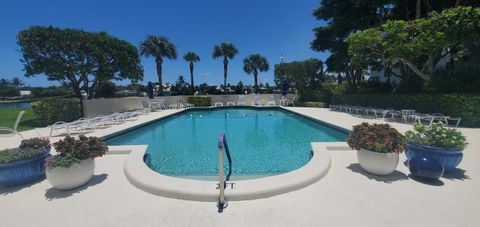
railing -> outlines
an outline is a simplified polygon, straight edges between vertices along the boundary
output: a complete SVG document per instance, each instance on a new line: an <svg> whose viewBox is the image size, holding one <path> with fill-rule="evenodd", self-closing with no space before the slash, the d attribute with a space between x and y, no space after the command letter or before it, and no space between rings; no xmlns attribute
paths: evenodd
<svg viewBox="0 0 480 227"><path fill-rule="evenodd" d="M228 203L225 198L225 192L226 182L229 181L231 175L232 167L231 155L230 154L227 141L225 136L224 133L220 133L218 141L218 145L219 167L219 188L220 190L218 206L219 212L222 212L224 208L228 207ZM224 148L225 148L225 150L229 164L229 172L226 179L225 181L224 170L223 149Z"/></svg>

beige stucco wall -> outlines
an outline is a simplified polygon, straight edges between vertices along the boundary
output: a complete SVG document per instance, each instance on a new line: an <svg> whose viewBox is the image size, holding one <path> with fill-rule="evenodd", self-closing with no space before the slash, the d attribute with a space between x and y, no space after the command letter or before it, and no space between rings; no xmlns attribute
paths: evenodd
<svg viewBox="0 0 480 227"><path fill-rule="evenodd" d="M114 112L118 112L127 110L138 109L142 109L141 100L148 100L148 98L142 97L127 97L123 98L115 98L99 99L83 100L83 111L85 117L94 117L101 114L109 114ZM222 102L225 106L228 101L232 101L237 103L239 95L209 95L212 99L212 106L216 102ZM171 104L176 104L177 100L180 99L185 103L187 103L187 98L191 96L164 96L162 97L155 97L154 101L155 100L163 99L167 107ZM273 95L278 106L281 95L279 94L259 94L261 104L266 105L270 95ZM245 100L247 105L250 105L254 98L253 94L249 95L245 95ZM286 97L292 101L294 95L290 94Z"/></svg>

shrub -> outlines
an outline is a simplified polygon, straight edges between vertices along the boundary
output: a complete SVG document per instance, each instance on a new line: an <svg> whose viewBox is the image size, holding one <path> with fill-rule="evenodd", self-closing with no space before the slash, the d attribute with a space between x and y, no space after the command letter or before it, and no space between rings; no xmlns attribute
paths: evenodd
<svg viewBox="0 0 480 227"><path fill-rule="evenodd" d="M82 116L80 102L80 100L76 98L59 98L55 97L53 98L49 98L33 102L32 104L32 108L39 121L42 126L46 126L54 123L59 121L63 121L68 122L76 120Z"/></svg>
<svg viewBox="0 0 480 227"><path fill-rule="evenodd" d="M207 96L190 96L192 97L188 97L187 100L188 103L193 104L197 107L206 106L211 106L211 97Z"/></svg>
<svg viewBox="0 0 480 227"><path fill-rule="evenodd" d="M408 142L416 144L445 148L453 148L463 150L467 144L466 139L461 132L455 129L451 129L444 127L444 125L440 123L436 123L429 126L425 126L417 124L414 127L414 131L406 131L406 137Z"/></svg>
<svg viewBox="0 0 480 227"><path fill-rule="evenodd" d="M115 97L116 87L115 83L114 83L110 81L105 81L107 82L101 82L94 90L94 94L95 98L111 98Z"/></svg>
<svg viewBox="0 0 480 227"><path fill-rule="evenodd" d="M418 112L423 113L441 113L453 117L462 117L461 125L466 126L480 126L480 95L470 94L369 94L367 95L346 95L338 97L332 104L344 104L366 106L370 106L378 108L409 109L414 109Z"/></svg>
<svg viewBox="0 0 480 227"><path fill-rule="evenodd" d="M404 151L406 147L406 138L395 129L388 124L369 124L364 122L362 124L354 126L352 132L350 132L347 142L350 147L358 150L362 148L371 151L381 153L400 153Z"/></svg>
<svg viewBox="0 0 480 227"><path fill-rule="evenodd" d="M94 137L87 137L80 135L78 139L68 136L64 139L57 142L53 144L56 150L60 154L47 158L46 162L46 166L49 168L61 167L68 168L74 164L87 159L99 157L103 156L108 150L108 148L104 142L100 138Z"/></svg>
<svg viewBox="0 0 480 227"><path fill-rule="evenodd" d="M305 102L302 104L306 107L312 107L321 108L325 108L326 106L324 102Z"/></svg>
<svg viewBox="0 0 480 227"><path fill-rule="evenodd" d="M19 147L21 149L50 149L50 140L47 138L32 138L30 139L26 139L21 141L21 143Z"/></svg>
<svg viewBox="0 0 480 227"><path fill-rule="evenodd" d="M11 162L27 159L45 152L45 150L43 149L28 149L12 148L14 149L10 149L0 150L0 164L5 164Z"/></svg>

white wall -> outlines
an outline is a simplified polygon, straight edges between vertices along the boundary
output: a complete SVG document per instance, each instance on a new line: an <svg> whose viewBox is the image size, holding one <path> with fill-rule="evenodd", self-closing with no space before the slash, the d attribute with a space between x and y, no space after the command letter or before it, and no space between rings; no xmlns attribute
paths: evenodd
<svg viewBox="0 0 480 227"><path fill-rule="evenodd" d="M110 113L136 109L142 109L141 100L147 100L152 101L147 98L143 97L127 97L123 98L114 98L83 100L83 107L84 117L94 117L101 114L110 114ZM216 102L222 102L225 106L228 101L232 101L237 103L239 95L209 95L212 99L212 106ZM154 101L161 99L165 100L165 105L176 104L177 100L180 99L185 103L187 103L187 98L191 96L164 96L162 97L155 97ZM266 105L268 100L269 96L273 95L278 106L279 105L281 96L281 94L259 94L261 104ZM254 95L245 95L245 101L249 106L253 100ZM292 100L295 95L293 94L288 94L287 97L288 99Z"/></svg>

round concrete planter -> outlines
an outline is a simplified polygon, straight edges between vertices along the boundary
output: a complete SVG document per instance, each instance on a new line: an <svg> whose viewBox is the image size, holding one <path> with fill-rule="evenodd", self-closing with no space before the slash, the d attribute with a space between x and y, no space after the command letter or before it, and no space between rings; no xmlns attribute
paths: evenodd
<svg viewBox="0 0 480 227"><path fill-rule="evenodd" d="M360 149L357 153L358 160L360 165L362 169L369 173L376 175L380 175L382 176L391 174L396 168L399 162L399 155L395 153L381 153L369 151L364 149Z"/></svg>
<svg viewBox="0 0 480 227"><path fill-rule="evenodd" d="M79 163L75 164L69 168L58 167L56 168L46 168L46 177L50 184L55 188L61 190L68 190L76 188L81 186L85 184L90 180L93 175L95 167L94 159L88 159L82 161Z"/></svg>

